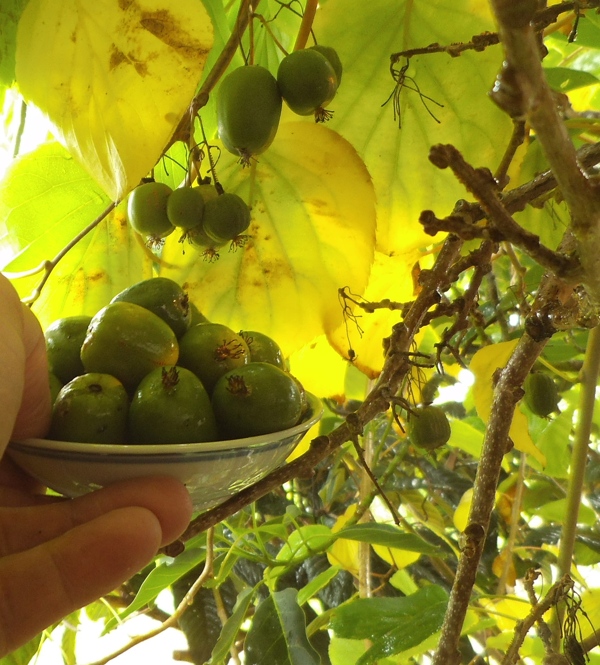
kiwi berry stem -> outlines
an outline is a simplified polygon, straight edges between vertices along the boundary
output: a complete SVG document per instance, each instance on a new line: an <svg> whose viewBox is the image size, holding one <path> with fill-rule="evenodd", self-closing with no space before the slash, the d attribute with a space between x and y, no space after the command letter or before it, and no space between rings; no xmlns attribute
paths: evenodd
<svg viewBox="0 0 600 665"><path fill-rule="evenodd" d="M318 0L307 0L298 34L294 46L294 51L304 49L308 40L308 38L312 31L312 27L318 6Z"/></svg>

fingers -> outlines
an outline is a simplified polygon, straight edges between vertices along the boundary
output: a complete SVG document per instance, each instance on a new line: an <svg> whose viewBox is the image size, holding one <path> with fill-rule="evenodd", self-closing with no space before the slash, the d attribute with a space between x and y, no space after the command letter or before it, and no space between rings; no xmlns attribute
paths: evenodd
<svg viewBox="0 0 600 665"><path fill-rule="evenodd" d="M32 312L21 304L16 292L8 280L0 274L0 356L2 360L2 371L0 375L0 404L2 404L2 417L0 421L0 457L11 437L43 436L48 429L50 417L50 399L48 381L48 369L45 348L45 342L40 326Z"/></svg>
<svg viewBox="0 0 600 665"><path fill-rule="evenodd" d="M91 521L102 515L118 509L133 506L145 508L155 515L161 528L160 546L166 545L176 539L185 529L189 523L192 511L191 501L188 492L180 482L168 477L153 477L120 482L99 491L71 500L26 507L0 509L0 557L21 552L58 537L75 527Z"/></svg>
<svg viewBox="0 0 600 665"><path fill-rule="evenodd" d="M48 626L77 609L110 592L150 562L164 539L160 521L149 509L141 507L129 507L114 510L77 527L57 538L27 551L0 559L0 658L26 642Z"/></svg>
<svg viewBox="0 0 600 665"><path fill-rule="evenodd" d="M14 426L12 437L16 439L23 439L31 437L42 437L46 435L50 425L51 408L49 382L49 372L46 351L45 339L38 320L28 307L23 306L23 341L26 355L25 366L25 380L20 407Z"/></svg>

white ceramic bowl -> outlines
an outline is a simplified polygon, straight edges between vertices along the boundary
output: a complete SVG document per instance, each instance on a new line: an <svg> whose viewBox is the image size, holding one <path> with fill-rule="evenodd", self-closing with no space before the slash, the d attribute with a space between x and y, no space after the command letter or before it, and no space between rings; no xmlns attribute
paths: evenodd
<svg viewBox="0 0 600 665"><path fill-rule="evenodd" d="M52 490L69 497L79 496L119 480L152 475L169 475L181 480L188 488L196 511L201 512L216 506L232 495L257 481L282 464L310 428L321 419L323 410L320 399L308 393L309 409L301 423L289 429L271 434L240 439L206 443L139 445L74 443L40 439L33 439L11 442L7 451L16 464Z"/></svg>

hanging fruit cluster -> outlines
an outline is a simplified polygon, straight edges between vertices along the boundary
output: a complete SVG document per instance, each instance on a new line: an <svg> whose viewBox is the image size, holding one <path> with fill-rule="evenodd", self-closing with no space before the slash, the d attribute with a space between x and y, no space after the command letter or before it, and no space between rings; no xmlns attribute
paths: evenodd
<svg viewBox="0 0 600 665"><path fill-rule="evenodd" d="M218 134L226 149L240 158L241 165L248 165L252 157L265 152L276 136L284 100L293 112L303 116L314 115L316 122L325 122L332 114L324 108L334 98L342 78L342 66L336 51L330 47L317 45L310 48L294 51L285 56L279 66L276 77L267 69L259 65L247 65L233 70L222 81L217 94L216 103ZM127 215L132 228L143 237L149 247L160 247L166 238L178 228L182 230L181 240L186 240L208 259L218 258L218 248L228 243L233 247L242 245L251 219L249 206L237 194L219 191L215 186L207 184L190 187L184 186L174 190L166 184L151 180L133 189L128 198Z"/></svg>
<svg viewBox="0 0 600 665"><path fill-rule="evenodd" d="M323 122L331 117L331 112L324 108L333 100L341 81L343 67L334 48L318 45L305 49L294 51L285 56L279 65L276 78L268 69L259 65L250 65L237 68L224 78L218 90L216 105L219 137L228 151L238 156L242 165L248 165L252 157L265 151L271 144L276 134L280 119L283 100L293 112L303 116L314 115L316 122Z"/></svg>
<svg viewBox="0 0 600 665"><path fill-rule="evenodd" d="M93 317L80 316L58 319L45 332L53 400L53 409L50 439L90 443L124 443L141 444L196 443L269 434L293 427L307 414L308 405L305 392L298 380L287 371L281 350L275 341L260 332L250 331L235 332L225 325L209 322L191 306L184 290L170 279L158 277L135 284L117 295Z"/></svg>
<svg viewBox="0 0 600 665"><path fill-rule="evenodd" d="M186 239L199 251L208 255L217 255L217 248L229 242L238 243L250 224L250 207L235 193L219 193L216 187L207 184L191 187L181 187L174 190L164 183L150 181L139 186L132 191L128 199L127 213L130 224L145 240L149 246L160 246L164 239L179 228L183 231L182 240Z"/></svg>

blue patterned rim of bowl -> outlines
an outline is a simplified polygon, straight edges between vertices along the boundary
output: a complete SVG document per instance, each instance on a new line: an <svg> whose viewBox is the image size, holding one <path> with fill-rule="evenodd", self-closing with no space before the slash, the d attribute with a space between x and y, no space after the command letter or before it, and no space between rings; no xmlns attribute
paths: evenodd
<svg viewBox="0 0 600 665"><path fill-rule="evenodd" d="M248 456L249 449L265 452L301 440L302 436L322 417L323 409L321 401L311 393L307 393L309 408L301 423L289 429L269 434L239 439L201 443L175 444L101 444L55 441L47 439L29 439L21 441L12 441L9 445L9 450L28 455L73 461L88 461L92 459L98 463L153 463L188 462L192 461L242 457Z"/></svg>

